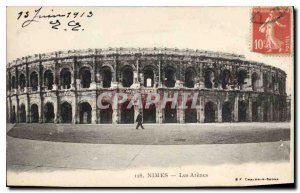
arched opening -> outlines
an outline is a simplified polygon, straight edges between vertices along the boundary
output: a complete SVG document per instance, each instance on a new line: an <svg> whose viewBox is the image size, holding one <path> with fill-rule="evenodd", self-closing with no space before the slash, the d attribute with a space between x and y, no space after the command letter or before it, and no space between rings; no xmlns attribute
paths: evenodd
<svg viewBox="0 0 300 193"><path fill-rule="evenodd" d="M92 113L92 109L89 103L87 102L82 102L84 103L80 103L79 107L80 117L80 124L90 124L91 122Z"/></svg>
<svg viewBox="0 0 300 193"><path fill-rule="evenodd" d="M130 101L126 101L126 102L122 104L121 109L121 123L126 124L130 124L134 123L134 107L132 104L131 108L127 108Z"/></svg>
<svg viewBox="0 0 300 193"><path fill-rule="evenodd" d="M258 108L259 106L257 102L256 101L252 103L252 121L254 122L258 122L259 121L259 117L258 114L259 116Z"/></svg>
<svg viewBox="0 0 300 193"><path fill-rule="evenodd" d="M90 87L91 79L91 73L89 68L88 67L84 67L80 69L79 72L80 79L81 83L81 87L84 88L88 88Z"/></svg>
<svg viewBox="0 0 300 193"><path fill-rule="evenodd" d="M15 76L12 76L11 81L11 89L16 89L16 80Z"/></svg>
<svg viewBox="0 0 300 193"><path fill-rule="evenodd" d="M34 104L32 104L31 107L31 123L38 123L39 121L39 116L38 105Z"/></svg>
<svg viewBox="0 0 300 193"><path fill-rule="evenodd" d="M239 122L243 122L247 121L247 116L246 118L247 112L246 114L247 110L247 105L245 101L239 101L238 106L238 118Z"/></svg>
<svg viewBox="0 0 300 193"><path fill-rule="evenodd" d="M206 88L213 88L214 76L214 74L212 70L210 69L206 69L204 75L204 80L205 78L204 83Z"/></svg>
<svg viewBox="0 0 300 193"><path fill-rule="evenodd" d="M61 123L71 123L72 121L72 107L70 103L66 102L64 102L63 104L62 102L61 109Z"/></svg>
<svg viewBox="0 0 300 193"><path fill-rule="evenodd" d="M269 121L269 104L265 103L264 102L263 109L263 121L265 122Z"/></svg>
<svg viewBox="0 0 300 193"><path fill-rule="evenodd" d="M26 123L26 109L24 104L21 104L20 109L20 123Z"/></svg>
<svg viewBox="0 0 300 193"><path fill-rule="evenodd" d="M243 85L246 84L245 80L247 77L247 72L244 70L239 70L237 73L237 82L240 90L244 89L243 88Z"/></svg>
<svg viewBox="0 0 300 193"><path fill-rule="evenodd" d="M165 86L168 87L174 87L175 85L176 80L175 79L175 69L171 67L167 67L165 70Z"/></svg>
<svg viewBox="0 0 300 193"><path fill-rule="evenodd" d="M16 123L16 110L14 105L13 104L11 112L10 121L12 123Z"/></svg>
<svg viewBox="0 0 300 193"><path fill-rule="evenodd" d="M111 124L112 122L112 113L113 115L112 105L110 103L106 102L102 102L103 107L104 106L108 105L110 106L106 109L101 109L100 112L100 123L105 124Z"/></svg>
<svg viewBox="0 0 300 193"><path fill-rule="evenodd" d="M188 68L185 73L185 85L183 85L189 88L194 88L195 82L196 73L194 69Z"/></svg>
<svg viewBox="0 0 300 193"><path fill-rule="evenodd" d="M167 123L177 123L177 112L176 105L173 109L172 106L172 102L167 102L164 108L164 115L165 117L164 122Z"/></svg>
<svg viewBox="0 0 300 193"><path fill-rule="evenodd" d="M197 109L196 111L195 107L192 106L192 102L190 99L189 102L188 100L186 104L185 115L185 123L197 123Z"/></svg>
<svg viewBox="0 0 300 193"><path fill-rule="evenodd" d="M52 103L48 102L49 103L46 103L44 107L44 111L45 123L53 123L54 121L54 116L55 116L54 112L54 108Z"/></svg>
<svg viewBox="0 0 300 193"><path fill-rule="evenodd" d="M122 72L122 83L123 87L130 87L133 83L133 71L131 67L124 67L123 71Z"/></svg>
<svg viewBox="0 0 300 193"><path fill-rule="evenodd" d="M70 89L71 87L71 73L69 69L67 68L65 68L61 70L60 77L60 82L63 90L64 89Z"/></svg>
<svg viewBox="0 0 300 193"><path fill-rule="evenodd" d="M225 122L231 122L232 120L232 104L229 102L225 102L222 107L222 121Z"/></svg>
<svg viewBox="0 0 300 193"><path fill-rule="evenodd" d="M32 91L37 91L38 89L38 76L37 72L33 71L30 75L30 86L32 89Z"/></svg>
<svg viewBox="0 0 300 193"><path fill-rule="evenodd" d="M45 85L47 90L52 90L53 86L54 80L53 74L51 70L46 70L44 73L44 87Z"/></svg>
<svg viewBox="0 0 300 193"><path fill-rule="evenodd" d="M210 101L206 103L205 106L204 113L205 115L204 122L209 123L215 122L215 112L214 103Z"/></svg>
<svg viewBox="0 0 300 193"><path fill-rule="evenodd" d="M153 87L154 85L154 73L152 69L150 68L145 68L144 71L144 87Z"/></svg>
<svg viewBox="0 0 300 193"><path fill-rule="evenodd" d="M26 81L25 76L23 73L21 75L20 73L19 80L20 89L24 89L26 85Z"/></svg>
<svg viewBox="0 0 300 193"><path fill-rule="evenodd" d="M143 122L146 123L156 123L156 108L155 104L152 104L148 106L150 107L146 108L146 104L144 104L143 107L144 107L143 110Z"/></svg>
<svg viewBox="0 0 300 193"><path fill-rule="evenodd" d="M228 89L230 78L230 71L228 70L223 70L221 73L221 78L220 76L221 80L221 85L223 89Z"/></svg>
<svg viewBox="0 0 300 193"><path fill-rule="evenodd" d="M103 88L109 88L111 87L112 77L112 73L109 67L103 67L102 70L102 74Z"/></svg>
<svg viewBox="0 0 300 193"><path fill-rule="evenodd" d="M257 91L257 87L258 75L255 71L253 74L252 72L251 79L251 83L252 89L253 91Z"/></svg>

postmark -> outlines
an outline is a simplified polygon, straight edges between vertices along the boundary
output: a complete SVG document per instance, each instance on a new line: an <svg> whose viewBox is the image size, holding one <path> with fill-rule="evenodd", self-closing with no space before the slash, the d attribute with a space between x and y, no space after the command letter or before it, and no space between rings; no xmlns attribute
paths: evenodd
<svg viewBox="0 0 300 193"><path fill-rule="evenodd" d="M251 15L252 29L252 51L255 52L270 54L291 54L291 34L292 30L291 29L292 9L289 7L254 7L251 12L252 16Z"/></svg>

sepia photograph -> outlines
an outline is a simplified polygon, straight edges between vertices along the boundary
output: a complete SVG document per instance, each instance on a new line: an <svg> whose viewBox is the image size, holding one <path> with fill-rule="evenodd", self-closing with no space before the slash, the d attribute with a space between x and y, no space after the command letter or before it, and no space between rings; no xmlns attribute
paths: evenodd
<svg viewBox="0 0 300 193"><path fill-rule="evenodd" d="M294 184L294 16L294 8L281 6L224 7L115 7L9 6L6 9L6 45L7 49L6 70L6 186L11 187L25 186L44 187L225 187L256 186L282 184Z"/></svg>

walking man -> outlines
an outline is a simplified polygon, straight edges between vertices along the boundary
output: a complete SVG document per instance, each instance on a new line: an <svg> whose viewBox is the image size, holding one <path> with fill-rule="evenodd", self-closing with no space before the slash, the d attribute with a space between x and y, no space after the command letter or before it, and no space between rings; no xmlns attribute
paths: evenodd
<svg viewBox="0 0 300 193"><path fill-rule="evenodd" d="M137 124L136 129L138 129L140 125L141 126L143 130L144 128L142 124L142 118L143 120L142 115L142 114L140 111L139 115L138 115L136 120Z"/></svg>

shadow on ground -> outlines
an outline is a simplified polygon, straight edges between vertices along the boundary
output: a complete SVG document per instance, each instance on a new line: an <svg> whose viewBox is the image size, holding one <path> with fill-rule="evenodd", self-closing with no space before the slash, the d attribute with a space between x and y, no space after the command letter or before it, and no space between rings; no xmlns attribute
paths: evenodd
<svg viewBox="0 0 300 193"><path fill-rule="evenodd" d="M15 124L7 133L8 136L25 139L36 140L60 142L82 143L103 144L120 144L153 145L180 145L203 144L229 144L252 143L286 141L290 140L290 130L288 124L273 123L243 124L234 123L230 124L226 124L221 126L212 124L194 125L145 125L146 129L144 130L136 130L134 125L73 125L51 124Z"/></svg>

